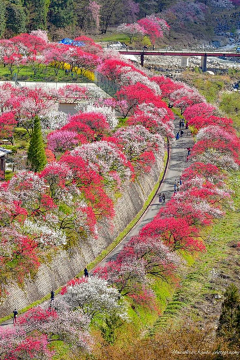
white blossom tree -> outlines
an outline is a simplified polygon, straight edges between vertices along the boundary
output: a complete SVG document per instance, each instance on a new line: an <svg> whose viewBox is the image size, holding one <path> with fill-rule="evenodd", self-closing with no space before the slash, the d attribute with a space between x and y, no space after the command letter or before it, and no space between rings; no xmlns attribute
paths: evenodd
<svg viewBox="0 0 240 360"><path fill-rule="evenodd" d="M119 316L125 316L125 306L119 303L120 295L117 289L110 286L107 281L94 276L85 279L80 283L73 286L69 286L66 293L63 296L63 300L73 309L81 309L83 313L87 315L91 319L95 316L102 317L104 318L113 314L119 314Z"/></svg>

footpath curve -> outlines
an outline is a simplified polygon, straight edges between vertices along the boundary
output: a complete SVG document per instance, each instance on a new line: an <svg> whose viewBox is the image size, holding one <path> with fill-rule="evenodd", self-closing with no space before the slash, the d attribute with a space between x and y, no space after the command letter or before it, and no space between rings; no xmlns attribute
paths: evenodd
<svg viewBox="0 0 240 360"><path fill-rule="evenodd" d="M117 256L124 246L128 243L132 236L138 235L141 229L147 224L152 221L157 214L159 210L164 204L159 202L158 196L159 192L164 193L166 198L165 203L169 201L174 193L174 186L175 180L179 180L183 170L189 166L191 162L187 162L187 149L188 147L192 148L193 144L193 140L191 134L189 130L184 130L184 135L177 140L174 140L171 146L168 165L164 178L159 187L154 197L148 207L144 213L135 225L117 246L96 266L104 266L107 262L115 260ZM179 123L178 125L179 117L175 121L176 133L179 129Z"/></svg>

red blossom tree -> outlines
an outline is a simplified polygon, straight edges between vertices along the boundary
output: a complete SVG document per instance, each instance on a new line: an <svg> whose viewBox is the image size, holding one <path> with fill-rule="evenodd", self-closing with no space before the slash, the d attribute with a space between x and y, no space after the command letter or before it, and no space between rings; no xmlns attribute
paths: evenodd
<svg viewBox="0 0 240 360"><path fill-rule="evenodd" d="M13 113L14 112L9 112L5 113L4 112L1 116L0 114L0 138L6 138L10 140L13 144L13 134L14 128L17 124L17 122Z"/></svg>
<svg viewBox="0 0 240 360"><path fill-rule="evenodd" d="M185 218L167 217L169 218L155 218L152 222L148 224L141 230L140 235L145 235L151 237L156 237L160 236L161 240L168 246L175 251L179 249L183 249L189 251L201 251L205 250L205 246L203 242L199 237L199 231L195 226L190 226Z"/></svg>

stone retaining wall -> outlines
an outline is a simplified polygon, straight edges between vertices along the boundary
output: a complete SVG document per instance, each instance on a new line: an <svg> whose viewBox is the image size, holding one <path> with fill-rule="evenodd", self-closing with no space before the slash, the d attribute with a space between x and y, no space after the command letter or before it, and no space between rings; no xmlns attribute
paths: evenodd
<svg viewBox="0 0 240 360"><path fill-rule="evenodd" d="M157 159L157 161L149 174L144 174L135 181L128 184L122 192L122 196L118 200L115 206L115 217L111 222L105 220L98 223L98 228L99 234L98 239L90 238L81 242L78 247L65 251L61 251L56 255L51 263L41 265L37 275L34 279L30 279L26 281L23 289L16 286L11 286L7 289L9 294L0 307L0 318L12 313L14 308L21 309L40 299L50 292L52 289L56 289L65 284L77 274L109 245L126 227L141 209L156 183L163 168L163 159Z"/></svg>

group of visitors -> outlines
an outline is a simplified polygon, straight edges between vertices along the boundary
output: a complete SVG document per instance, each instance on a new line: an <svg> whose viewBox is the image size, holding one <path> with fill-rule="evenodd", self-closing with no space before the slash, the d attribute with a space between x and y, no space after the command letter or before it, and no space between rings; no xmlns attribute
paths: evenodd
<svg viewBox="0 0 240 360"><path fill-rule="evenodd" d="M179 180L175 179L174 188L174 194L178 191L180 190L180 186L182 185L182 181L180 176Z"/></svg>
<svg viewBox="0 0 240 360"><path fill-rule="evenodd" d="M159 193L158 195L159 199L159 203L165 203L165 194L163 193Z"/></svg>
<svg viewBox="0 0 240 360"><path fill-rule="evenodd" d="M179 124L179 130L176 135L176 140L177 140L181 137L183 136L184 132L183 130L185 126L186 131L188 128L188 123L186 120L186 124L184 119L180 119Z"/></svg>

